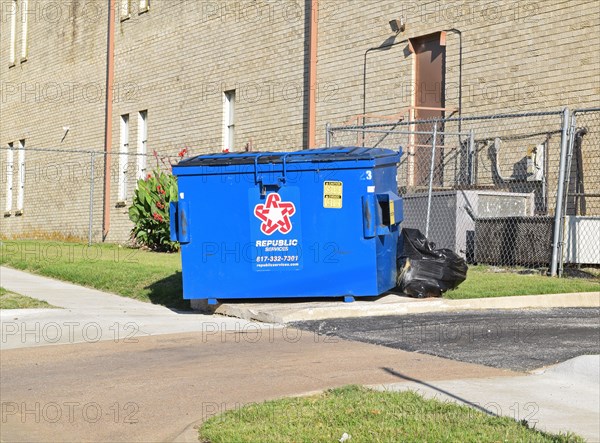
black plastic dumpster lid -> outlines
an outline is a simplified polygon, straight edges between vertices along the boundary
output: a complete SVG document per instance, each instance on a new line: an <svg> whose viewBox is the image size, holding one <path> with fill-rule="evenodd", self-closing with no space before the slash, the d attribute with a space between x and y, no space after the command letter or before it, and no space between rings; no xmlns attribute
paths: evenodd
<svg viewBox="0 0 600 443"><path fill-rule="evenodd" d="M217 154L202 155L182 160L177 165L177 167L200 166L220 166L253 164L282 163L285 156L287 163L310 162L332 162L343 161L372 160L385 157L397 156L398 152L386 149L378 148L348 147L334 147L330 148L316 149L289 152L265 152L243 153Z"/></svg>

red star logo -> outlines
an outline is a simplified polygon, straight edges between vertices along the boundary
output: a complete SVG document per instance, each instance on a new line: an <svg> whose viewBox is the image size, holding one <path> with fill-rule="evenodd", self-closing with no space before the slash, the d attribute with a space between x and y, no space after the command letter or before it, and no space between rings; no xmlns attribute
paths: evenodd
<svg viewBox="0 0 600 443"><path fill-rule="evenodd" d="M296 211L294 204L291 202L282 202L280 196L276 193L272 193L267 196L266 204L259 204L255 206L254 215L263 222L261 225L261 230L265 235L270 235L279 230L281 233L286 234L290 232L292 228L290 217L294 215Z"/></svg>

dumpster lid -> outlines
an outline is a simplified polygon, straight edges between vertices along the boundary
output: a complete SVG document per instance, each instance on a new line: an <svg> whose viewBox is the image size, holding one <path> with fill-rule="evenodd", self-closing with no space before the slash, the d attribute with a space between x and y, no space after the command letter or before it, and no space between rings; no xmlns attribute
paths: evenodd
<svg viewBox="0 0 600 443"><path fill-rule="evenodd" d="M286 163L315 162L321 163L326 162L351 161L364 160L373 160L386 157L398 156L400 152L379 148L347 147L334 147L330 148L314 149L291 152L266 152L215 154L201 155L182 160L175 166L179 167L202 166L219 166L276 163L282 163L284 156Z"/></svg>

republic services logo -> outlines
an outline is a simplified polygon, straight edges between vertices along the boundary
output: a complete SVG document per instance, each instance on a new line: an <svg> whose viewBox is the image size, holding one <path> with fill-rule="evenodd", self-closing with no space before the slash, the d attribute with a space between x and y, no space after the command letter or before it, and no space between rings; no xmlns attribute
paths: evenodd
<svg viewBox="0 0 600 443"><path fill-rule="evenodd" d="M282 202L280 196L276 193L270 193L267 197L266 204L257 204L254 209L254 214L262 223L260 228L263 233L267 235L271 235L278 230L283 234L289 233L292 229L292 225L290 217L294 215L296 211L294 204L291 202Z"/></svg>

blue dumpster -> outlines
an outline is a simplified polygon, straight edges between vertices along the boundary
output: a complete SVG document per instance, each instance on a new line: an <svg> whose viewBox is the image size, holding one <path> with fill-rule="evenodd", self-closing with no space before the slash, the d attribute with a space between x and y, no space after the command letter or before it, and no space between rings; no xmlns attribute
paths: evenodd
<svg viewBox="0 0 600 443"><path fill-rule="evenodd" d="M396 259L399 237L399 225L403 217L402 201L397 194L396 172L401 153L389 150L343 147L292 152L246 153L207 155L186 159L173 167L173 174L178 177L179 200L170 206L171 239L181 242L184 299L207 299L211 303L225 299L327 297L345 297L345 301L352 301L354 296L376 296L396 286Z"/></svg>

